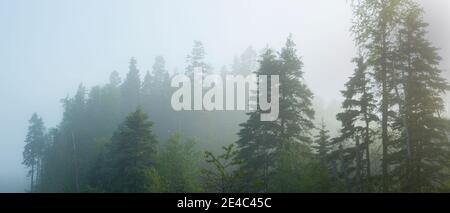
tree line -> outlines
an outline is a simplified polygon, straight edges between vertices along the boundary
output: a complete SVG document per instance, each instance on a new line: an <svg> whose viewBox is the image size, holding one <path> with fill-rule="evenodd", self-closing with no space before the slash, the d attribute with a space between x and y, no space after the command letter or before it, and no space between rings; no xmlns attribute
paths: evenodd
<svg viewBox="0 0 450 213"><path fill-rule="evenodd" d="M450 149L449 145L450 121L442 115L446 106L442 97L450 87L439 68L441 59L436 49L426 37L428 24L424 21L422 8L413 0L352 0L351 4L354 13L352 32L358 52L354 59L355 69L345 85L341 112L335 118L342 123L338 136L332 137L324 122L317 124L314 120L316 116L312 104L313 94L303 80L303 64L291 35L287 39L284 46L279 51L267 47L258 55L251 47L235 59L231 71L221 68L220 74L279 75L279 118L273 122L261 121L260 117L264 110L207 112L203 111L174 112L169 105L173 88L169 86L171 77L161 56L156 57L151 72L146 72L142 82L136 60L130 59L128 72L123 82L117 72L112 72L108 84L87 89L81 84L74 96L62 99L63 119L57 127L46 129L41 118L36 113L31 117L23 155L25 165L29 168L30 192L437 192L448 191L450 184ZM205 60L205 51L201 42L195 41L192 52L187 56L185 73L189 76L197 66L207 73L215 72ZM256 93L247 98L257 98Z"/></svg>

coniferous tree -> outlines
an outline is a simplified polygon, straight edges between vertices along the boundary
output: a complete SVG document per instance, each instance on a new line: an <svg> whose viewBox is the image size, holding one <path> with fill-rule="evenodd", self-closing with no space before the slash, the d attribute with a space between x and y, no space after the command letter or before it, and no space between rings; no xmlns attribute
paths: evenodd
<svg viewBox="0 0 450 213"><path fill-rule="evenodd" d="M121 79L118 73L115 71L111 73L109 83L102 87L101 96L101 103L102 107L101 108L103 116L102 121L105 128L105 134L101 135L101 137L109 137L116 128L120 121L120 117L121 93L120 89ZM98 137L100 136L95 136Z"/></svg>
<svg viewBox="0 0 450 213"><path fill-rule="evenodd" d="M402 133L396 142L392 160L395 167L394 173L400 183L399 190L410 192L439 191L443 189L447 173L444 168L449 166L450 147L448 139L448 134L450 130L449 121L441 116L444 108L443 94L450 89L448 82L441 76L442 71L438 68L441 58L438 54L436 49L426 38L428 24L423 21L423 10L417 5L412 3L403 14L400 29L398 33L398 50L396 67L398 71L398 90L399 114L395 127Z"/></svg>
<svg viewBox="0 0 450 213"><path fill-rule="evenodd" d="M295 45L290 35L286 42L286 46L281 50L280 57L280 69L279 73L280 77L280 101L279 124L281 131L281 137L286 139L290 138L294 141L308 146L312 141L310 135L310 131L315 127L312 121L314 118L314 111L312 108L312 101L313 95L305 83L303 83L303 72L302 70L303 64L296 53Z"/></svg>
<svg viewBox="0 0 450 213"><path fill-rule="evenodd" d="M326 126L323 120L320 126L319 131L315 138L314 142L315 144L314 148L316 149L318 157L322 166L325 168L329 167L328 162L329 164L329 155L333 148L332 144L330 140L329 130L326 129Z"/></svg>
<svg viewBox="0 0 450 213"><path fill-rule="evenodd" d="M345 84L346 88L342 93L345 99L342 104L343 112L338 114L337 118L342 124L341 135L335 140L341 143L344 141L350 142L342 151L349 153L350 157L348 164L355 164L356 181L361 191L362 189L364 175L368 182L371 176L371 166L370 145L373 140L374 131L372 125L379 120L376 114L376 102L373 89L374 83L367 69L367 65L362 57L353 59L357 67L354 73L347 83Z"/></svg>
<svg viewBox="0 0 450 213"><path fill-rule="evenodd" d="M86 111L86 88L81 84L80 84L74 98L67 98L63 100L63 105L64 109L62 121L60 125L63 143L61 152L62 152L69 157L63 160L65 165L60 165L65 168L59 168L66 176L61 190L79 192L81 183L83 180L79 177L84 175L87 170L81 169L90 162L88 162L86 156L89 149L89 140L86 133L88 129Z"/></svg>
<svg viewBox="0 0 450 213"><path fill-rule="evenodd" d="M393 77L395 74L393 67L395 51L394 52L395 40L395 32L398 27L398 18L404 5L408 4L409 0L353 0L354 24L352 30L356 37L356 42L363 53L367 55L367 63L374 71L375 78L381 90L380 94L381 96L380 104L381 120L382 159L382 191L385 192L389 191L389 147L391 143L389 139L389 123L392 112L393 100Z"/></svg>
<svg viewBox="0 0 450 213"><path fill-rule="evenodd" d="M153 85L153 78L149 71L147 71L144 77L144 79L142 83L141 92L141 104L146 107L144 108L150 107L151 103L151 97L153 93L152 89ZM150 110L145 110L148 111Z"/></svg>
<svg viewBox="0 0 450 213"><path fill-rule="evenodd" d="M269 170L273 170L274 158L274 154L268 151L275 149L280 144L277 144L276 135L273 131L274 122L263 122L260 120L262 111L259 107L256 111L248 113L249 119L244 123L240 125L243 128L238 132L239 139L237 143L239 151L237 157L238 159L242 161L241 171L245 173L243 180L243 186L246 186L245 191L268 191L268 186ZM258 75L263 74L268 74L276 72L278 68L278 62L275 54L271 49L267 49L261 57L260 68L257 73ZM258 98L256 93L254 98Z"/></svg>
<svg viewBox="0 0 450 213"><path fill-rule="evenodd" d="M191 53L187 56L186 60L187 64L186 71L186 75L192 78L192 77L194 73L195 69L200 69L200 70L203 74L207 74L211 72L211 67L206 63L205 59L206 53L202 42L198 41L194 41L193 49L192 49Z"/></svg>
<svg viewBox="0 0 450 213"><path fill-rule="evenodd" d="M113 71L110 75L109 80L109 85L113 86L114 87L118 87L121 83L122 81L118 72L117 71Z"/></svg>
<svg viewBox="0 0 450 213"><path fill-rule="evenodd" d="M161 56L156 56L152 68L152 76L148 72L145 78L142 87L142 99L143 107L148 114L151 115L155 123L154 130L159 137L164 140L168 138L170 133L175 130L175 124L173 116L173 111L170 106L171 93L170 78L168 71L167 71L164 58Z"/></svg>
<svg viewBox="0 0 450 213"><path fill-rule="evenodd" d="M137 62L134 58L131 58L129 64L129 71L124 81L121 86L121 101L122 99L121 105L122 115L123 117L129 113L135 111L138 106L139 106L140 100L140 96L141 82L139 74L139 71L136 66Z"/></svg>
<svg viewBox="0 0 450 213"><path fill-rule="evenodd" d="M248 182L253 180L255 186L254 191L269 191L270 176L277 173L277 158L281 158L276 151L283 150L283 146L297 149L297 153L311 154L310 144L312 141L310 137L310 132L314 126L312 121L314 112L311 106L312 93L302 81L302 63L296 53L295 45L290 37L286 40L286 45L282 50L278 57L269 48L262 56L259 69L256 75L279 75L279 115L277 120L269 122L265 122L260 119L262 111L259 109L254 112L249 113L250 118L247 122L241 125L243 127L239 133L240 138L237 143L240 151L237 157L243 161L243 168L248 174L252 174L246 181ZM268 97L276 98L269 93ZM274 85L268 84L267 89Z"/></svg>
<svg viewBox="0 0 450 213"><path fill-rule="evenodd" d="M238 74L246 76L247 75L251 74L257 70L258 61L257 60L257 54L254 49L250 46L239 56L241 57L235 57L232 66L232 73L234 74Z"/></svg>
<svg viewBox="0 0 450 213"><path fill-rule="evenodd" d="M31 169L28 173L30 177L30 192L35 192L37 184L39 184L41 171L41 165L45 143L45 127L43 122L41 118L35 113L34 113L29 121L29 126L27 135L25 140L26 144L24 148L23 157L23 164Z"/></svg>
<svg viewBox="0 0 450 213"><path fill-rule="evenodd" d="M194 41L194 44L190 54L186 58L186 62L185 75L190 78L191 92L191 107L192 111L183 111L175 113L174 116L177 116L176 122L178 127L178 132L186 133L186 137L195 137L201 140L209 141L216 133L213 113L209 111L203 110L203 104L196 105L194 100L198 100L202 101L203 96L195 97L199 94L194 93L195 89L191 89L196 87L202 90L202 95L205 94L207 89L201 82L207 75L212 74L213 68L205 60L206 52L202 42L198 41ZM202 75L202 79L194 79L194 71L200 72ZM209 128L215 130L208 131L204 131L204 126L208 126Z"/></svg>
<svg viewBox="0 0 450 213"><path fill-rule="evenodd" d="M111 172L111 181L112 183L110 191L114 192L144 192L148 191L148 182L153 179L156 153L156 147L157 141L152 132L152 122L148 120L148 116L140 109L137 109L136 111L128 115L124 122L115 133L112 139L112 143L109 152L111 160L110 164Z"/></svg>
<svg viewBox="0 0 450 213"><path fill-rule="evenodd" d="M158 94L164 94L165 91L170 84L169 82L170 78L169 74L166 68L166 63L164 57L160 56L156 56L158 57L155 57L154 63L152 67L152 72L154 77L153 80L153 86L156 90L155 93Z"/></svg>

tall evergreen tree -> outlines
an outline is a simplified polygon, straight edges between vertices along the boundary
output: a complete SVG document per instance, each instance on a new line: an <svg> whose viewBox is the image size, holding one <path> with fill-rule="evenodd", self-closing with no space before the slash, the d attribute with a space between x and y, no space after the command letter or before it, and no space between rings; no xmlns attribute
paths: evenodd
<svg viewBox="0 0 450 213"><path fill-rule="evenodd" d="M250 46L239 56L241 57L235 57L232 66L232 73L235 74L240 74L245 76L251 74L257 70L258 61L257 60L257 54L254 49Z"/></svg>
<svg viewBox="0 0 450 213"><path fill-rule="evenodd" d="M121 80L122 81L118 72L117 71L113 71L110 75L109 81L109 85L114 86L112 87L117 87L121 84Z"/></svg>
<svg viewBox="0 0 450 213"><path fill-rule="evenodd" d="M110 190L114 192L145 192L148 190L147 185L155 163L156 147L157 141L152 132L152 122L148 120L148 116L138 108L136 111L128 115L124 122L115 133L112 139L110 154L110 158L112 159L110 166L112 183Z"/></svg>
<svg viewBox="0 0 450 213"><path fill-rule="evenodd" d="M322 119L322 122L320 126L319 131L315 138L314 142L315 144L314 148L316 149L318 157L322 166L325 168L329 167L328 163L329 159L329 155L333 148L330 139L329 130L326 129L326 126L324 121Z"/></svg>
<svg viewBox="0 0 450 213"><path fill-rule="evenodd" d="M153 80L153 84L156 91L154 92L157 94L164 94L165 90L167 90L167 87L170 87L170 77L168 72L166 68L166 63L164 57L160 56L156 56L158 57L155 57L154 63L152 67L152 72L154 77Z"/></svg>
<svg viewBox="0 0 450 213"><path fill-rule="evenodd" d="M129 64L129 71L127 74L126 78L122 84L121 87L121 100L122 100L121 104L122 116L125 117L128 113L133 112L136 110L139 105L140 97L141 82L139 74L139 71L136 66L137 62L134 58L131 58Z"/></svg>
<svg viewBox="0 0 450 213"><path fill-rule="evenodd" d="M309 145L312 141L310 135L311 131L314 127L313 121L314 117L314 111L312 108L312 101L313 95L305 83L303 83L303 72L302 70L303 64L297 55L294 42L289 35L284 48L281 51L279 58L280 64L279 72L280 84L279 91L280 89L280 110L279 115L280 137L287 139L293 139L293 141L306 145Z"/></svg>
<svg viewBox="0 0 450 213"><path fill-rule="evenodd" d="M30 182L30 192L36 192L36 184L37 186L40 179L41 169L41 164L44 152L45 140L45 127L43 122L41 118L35 113L34 113L29 121L29 126L27 135L25 140L26 144L24 148L23 157L23 164L31 169L29 170Z"/></svg>
<svg viewBox="0 0 450 213"><path fill-rule="evenodd" d="M394 61L395 32L398 27L398 18L404 5L408 4L409 0L353 0L354 20L354 24L352 30L356 37L356 42L363 53L367 55L367 64L372 67L374 71L376 81L381 89L381 98L380 102L381 120L382 160L382 190L385 192L389 191L389 147L391 144L389 140L389 131L391 108L394 104L392 101L393 97L393 89L392 84L394 73L393 65Z"/></svg>
<svg viewBox="0 0 450 213"><path fill-rule="evenodd" d="M149 107L151 104L151 98L153 94L153 90L152 92L153 86L153 76L149 73L151 72L147 71L144 77L144 79L142 83L141 92L141 104L147 107Z"/></svg>
<svg viewBox="0 0 450 213"><path fill-rule="evenodd" d="M367 65L363 58L361 57L353 59L357 67L347 83L345 84L346 88L342 93L345 99L342 104L344 112L337 114L337 119L342 122L341 134L337 141L341 142L348 139L351 143L347 148L352 150L346 150L352 153L350 161L355 163L355 174L360 190L362 190L363 174L364 174L368 181L371 177L370 144L372 143L374 135L373 124L379 120L376 114L376 102L374 92L374 82L370 74L367 69Z"/></svg>
<svg viewBox="0 0 450 213"><path fill-rule="evenodd" d="M417 5L412 3L403 14L400 29L398 33L398 50L396 68L398 68L398 81L399 115L395 126L401 133L395 147L395 152L392 157L395 168L395 175L400 183L400 190L410 192L437 191L443 189L445 180L448 175L444 168L449 167L450 145L448 140L449 126L449 121L441 117L444 107L443 94L450 89L448 82L441 76L442 71L438 68L441 58L438 54L436 49L426 38L428 24L423 21L423 10Z"/></svg>
<svg viewBox="0 0 450 213"><path fill-rule="evenodd" d="M69 158L64 159L65 165L60 169L66 176L64 183L64 190L79 192L80 190L80 186L82 181L80 177L82 173L86 172L86 170L80 170L83 166L89 164L85 155L89 150L89 141L86 133L88 129L86 111L86 88L81 84L80 84L74 98L67 98L63 100L63 105L64 109L62 121L60 125L64 143L61 151Z"/></svg>
<svg viewBox="0 0 450 213"><path fill-rule="evenodd" d="M205 59L206 53L204 49L203 43L199 41L194 41L193 49L192 49L191 53L187 56L186 61L187 62L186 73L187 76L192 77L194 73L195 69L200 69L203 74L207 74L211 72L211 67L206 63Z"/></svg>
<svg viewBox="0 0 450 213"><path fill-rule="evenodd" d="M251 177L255 182L257 186L254 190L259 191L268 191L269 187L269 177L272 173L276 173L276 160L277 152L284 146L290 146L289 143L298 148L304 153L312 153L309 146L312 141L310 137L310 132L314 126L312 121L314 112L311 106L312 93L302 81L302 63L296 53L295 45L290 36L286 41L286 45L281 51L278 57L269 48L262 56L259 69L256 75L279 75L279 105L279 115L277 120L270 122L263 122L260 118L262 111L259 109L254 112L249 113L250 118L247 122L241 125L243 127L239 133L240 138L237 143L240 150L238 156L243 162L242 168L257 177ZM268 88L272 86L269 81Z"/></svg>
<svg viewBox="0 0 450 213"><path fill-rule="evenodd" d="M170 84L170 76L166 68L165 59L161 56L156 56L152 68L152 72L147 72L143 81L141 91L141 102L143 110L150 115L155 123L154 130L157 135L163 140L166 140L171 132L175 130L176 123L174 121L173 110L169 107L171 103L170 103L172 91Z"/></svg>
<svg viewBox="0 0 450 213"><path fill-rule="evenodd" d="M240 125L243 128L238 132L239 139L237 142L239 151L237 157L242 163L241 169L245 174L243 181L246 188L245 191L268 191L268 186L269 170L273 170L274 158L273 152L268 152L279 146L276 135L273 131L275 126L274 122L263 122L260 120L262 111L259 107L256 111L248 113L249 119L244 123ZM278 62L276 56L271 49L267 49L261 57L260 68L257 73L257 75L268 74L273 73L278 71ZM254 98L258 98L256 93Z"/></svg>

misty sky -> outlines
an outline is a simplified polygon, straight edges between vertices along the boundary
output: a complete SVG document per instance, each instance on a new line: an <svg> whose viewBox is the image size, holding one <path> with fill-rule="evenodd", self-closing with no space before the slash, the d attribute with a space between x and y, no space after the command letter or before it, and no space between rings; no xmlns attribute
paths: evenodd
<svg viewBox="0 0 450 213"><path fill-rule="evenodd" d="M29 118L34 111L42 116L47 127L53 127L59 123L62 111L60 99L73 94L80 82L89 87L94 85L106 83L110 72L117 69L123 78L127 71L129 58L134 56L142 73L150 69L155 56L164 55L169 71L184 71L186 55L190 52L194 40L202 41L208 54L207 59L218 71L223 65L229 66L234 56L241 54L250 44L259 52L266 46L280 49L290 32L304 61L305 81L316 95L326 102L341 99L339 92L354 68L350 61L356 53L349 29L351 25L351 10L346 0L211 0L141 0L70 0L0 0L0 191L22 191L26 181L24 168L21 164L23 146ZM446 42L449 32L450 1L428 0L426 4L427 18L431 24L432 38L436 46L442 47L441 55L448 59L450 49ZM441 65L444 70L448 70L448 60Z"/></svg>

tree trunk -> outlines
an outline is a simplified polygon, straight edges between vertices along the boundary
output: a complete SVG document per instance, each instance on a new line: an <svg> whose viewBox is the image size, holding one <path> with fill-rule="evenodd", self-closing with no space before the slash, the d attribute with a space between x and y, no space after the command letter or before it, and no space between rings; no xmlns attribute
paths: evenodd
<svg viewBox="0 0 450 213"><path fill-rule="evenodd" d="M383 74L382 91L382 143L382 191L387 193L388 189L388 164L387 160L388 150L387 145L388 147L388 105L387 101L388 97L387 86L386 77L386 73L385 70Z"/></svg>
<svg viewBox="0 0 450 213"><path fill-rule="evenodd" d="M355 149L356 161L356 180L357 192L361 192L363 190L362 177L361 179L362 162L360 148L360 142L359 135L356 135L355 141L356 145Z"/></svg>
<svg viewBox="0 0 450 213"><path fill-rule="evenodd" d="M35 165L33 162L31 170L31 180L30 191L31 193L34 192L34 175L35 169Z"/></svg>
<svg viewBox="0 0 450 213"><path fill-rule="evenodd" d="M369 128L370 123L369 122L368 107L367 105L364 109L364 119L365 123L364 134L364 144L366 159L366 176L368 185L368 189L370 192L371 184L371 168L370 149L370 126ZM364 85L363 91L363 95L367 97L367 93L366 88ZM365 81L367 80L365 79L364 79Z"/></svg>
<svg viewBox="0 0 450 213"><path fill-rule="evenodd" d="M350 182L347 169L347 163L345 162L345 158L344 156L342 144L340 144L339 147L339 156L341 163L341 170L344 177L345 185L347 189L347 192L351 192L351 189Z"/></svg>
<svg viewBox="0 0 450 213"><path fill-rule="evenodd" d="M382 119L381 123L382 127L382 192L388 192L388 139L389 141L388 134L388 121L389 99L388 101L389 95L388 86L387 61L386 57L387 53L387 38L386 25L385 20L381 20L382 24L381 30L382 34L381 42L382 48L381 46L382 51L381 56L381 74L382 94L381 107Z"/></svg>

